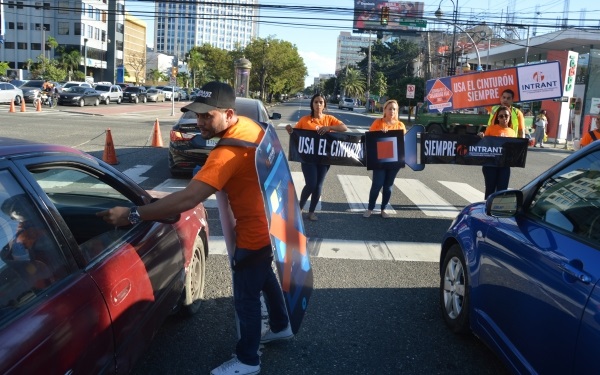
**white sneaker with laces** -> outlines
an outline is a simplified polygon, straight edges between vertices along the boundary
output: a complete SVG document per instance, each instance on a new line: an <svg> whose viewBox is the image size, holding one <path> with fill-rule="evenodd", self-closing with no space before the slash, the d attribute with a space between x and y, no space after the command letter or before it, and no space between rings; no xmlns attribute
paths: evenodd
<svg viewBox="0 0 600 375"><path fill-rule="evenodd" d="M210 375L251 375L260 373L260 365L253 366L244 364L237 359L237 357L235 357L230 360L225 362L221 365L211 371Z"/></svg>
<svg viewBox="0 0 600 375"><path fill-rule="evenodd" d="M288 326L283 330L279 332L274 332L269 329L261 338L260 344L261 343L262 344L280 340L286 340L291 339L294 335L291 329L291 327L288 323Z"/></svg>

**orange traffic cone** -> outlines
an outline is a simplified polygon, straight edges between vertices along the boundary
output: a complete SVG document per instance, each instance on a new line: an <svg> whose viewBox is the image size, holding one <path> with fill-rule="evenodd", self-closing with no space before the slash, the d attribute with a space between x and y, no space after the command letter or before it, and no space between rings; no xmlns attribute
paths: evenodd
<svg viewBox="0 0 600 375"><path fill-rule="evenodd" d="M9 109L9 113L13 113L16 112L14 102L14 100L11 100Z"/></svg>
<svg viewBox="0 0 600 375"><path fill-rule="evenodd" d="M37 100L37 104L36 109L37 112L41 112L42 110L41 103L41 99L39 100Z"/></svg>
<svg viewBox="0 0 600 375"><path fill-rule="evenodd" d="M112 138L110 128L108 128L106 132L106 138L103 156L102 160L107 163L113 165L118 164L117 157L116 159L116 154L113 141Z"/></svg>
<svg viewBox="0 0 600 375"><path fill-rule="evenodd" d="M21 107L20 112L26 112L26 104L24 99L21 99Z"/></svg>
<svg viewBox="0 0 600 375"><path fill-rule="evenodd" d="M152 142L151 146L154 147L163 147L163 143L159 125L159 123L158 119L156 119L154 124L152 136Z"/></svg>

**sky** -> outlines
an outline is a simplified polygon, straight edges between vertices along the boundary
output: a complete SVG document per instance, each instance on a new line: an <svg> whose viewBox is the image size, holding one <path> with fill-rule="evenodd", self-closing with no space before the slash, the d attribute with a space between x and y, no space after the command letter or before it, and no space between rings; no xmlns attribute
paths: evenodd
<svg viewBox="0 0 600 375"><path fill-rule="evenodd" d="M299 8L282 10L261 10L259 25L259 37L266 38L270 36L276 39L289 41L296 46L307 67L308 75L305 80L306 87L310 85L319 74L335 74L336 51L337 39L341 31L352 31L354 0L305 1L291 0L287 2L270 0L259 0L260 5L283 5ZM600 27L600 3L584 0L548 0L544 2L537 0L511 0L504 2L485 0L438 0L424 2L424 17L429 18L428 27L439 29L450 28L449 25L435 21L434 12L440 7L449 19L456 3L458 7L458 20L481 22L505 22L508 9L514 9L512 23L537 26L537 33L542 34L554 31L551 27L561 23L565 9L565 1L569 3L568 25L580 26L585 21L585 25ZM146 22L148 27L148 45L153 45L154 31L154 19L136 14L136 10L153 13L155 4L145 1L127 0L126 9Z"/></svg>

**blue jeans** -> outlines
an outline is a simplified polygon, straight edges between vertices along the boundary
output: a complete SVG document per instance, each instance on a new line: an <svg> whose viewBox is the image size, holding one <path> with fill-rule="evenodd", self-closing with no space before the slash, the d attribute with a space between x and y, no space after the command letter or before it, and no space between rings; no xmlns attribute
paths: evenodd
<svg viewBox="0 0 600 375"><path fill-rule="evenodd" d="M305 181L305 185L302 190L299 202L300 209L303 209L310 195L311 199L309 208L309 212L314 212L315 209L320 199L324 180L331 165L314 164L302 163L301 166Z"/></svg>
<svg viewBox="0 0 600 375"><path fill-rule="evenodd" d="M245 259L247 263L233 270L233 292L235 309L239 320L240 338L236 346L236 355L241 362L248 365L260 365L258 352L261 336L261 311L260 292L262 291L268 308L270 329L275 332L281 331L287 327L289 322L282 291L279 283L272 268L272 259L271 244L259 250L252 250L236 248L232 264L241 264ZM270 256L256 257L258 251L267 252ZM254 256L251 262L247 260L250 256Z"/></svg>
<svg viewBox="0 0 600 375"><path fill-rule="evenodd" d="M508 187L510 176L510 167L501 167L483 166L482 171L484 176L485 188L485 199L487 199L492 193L503 190L506 190Z"/></svg>
<svg viewBox="0 0 600 375"><path fill-rule="evenodd" d="M395 179L400 168L395 168L391 169L373 169L372 185L370 191L369 197L368 210L373 210L380 190L382 190L382 197L381 210L383 211L389 202L391 196L392 188Z"/></svg>

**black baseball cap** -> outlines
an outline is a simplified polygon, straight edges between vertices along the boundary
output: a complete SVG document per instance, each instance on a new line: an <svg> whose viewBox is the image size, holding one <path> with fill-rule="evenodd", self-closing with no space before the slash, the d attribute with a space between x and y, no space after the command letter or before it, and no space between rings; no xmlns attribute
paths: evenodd
<svg viewBox="0 0 600 375"><path fill-rule="evenodd" d="M206 84L197 92L195 101L180 109L183 112L191 111L197 113L206 113L212 110L219 109L235 109L235 93L233 88L228 84L216 81L214 81Z"/></svg>

